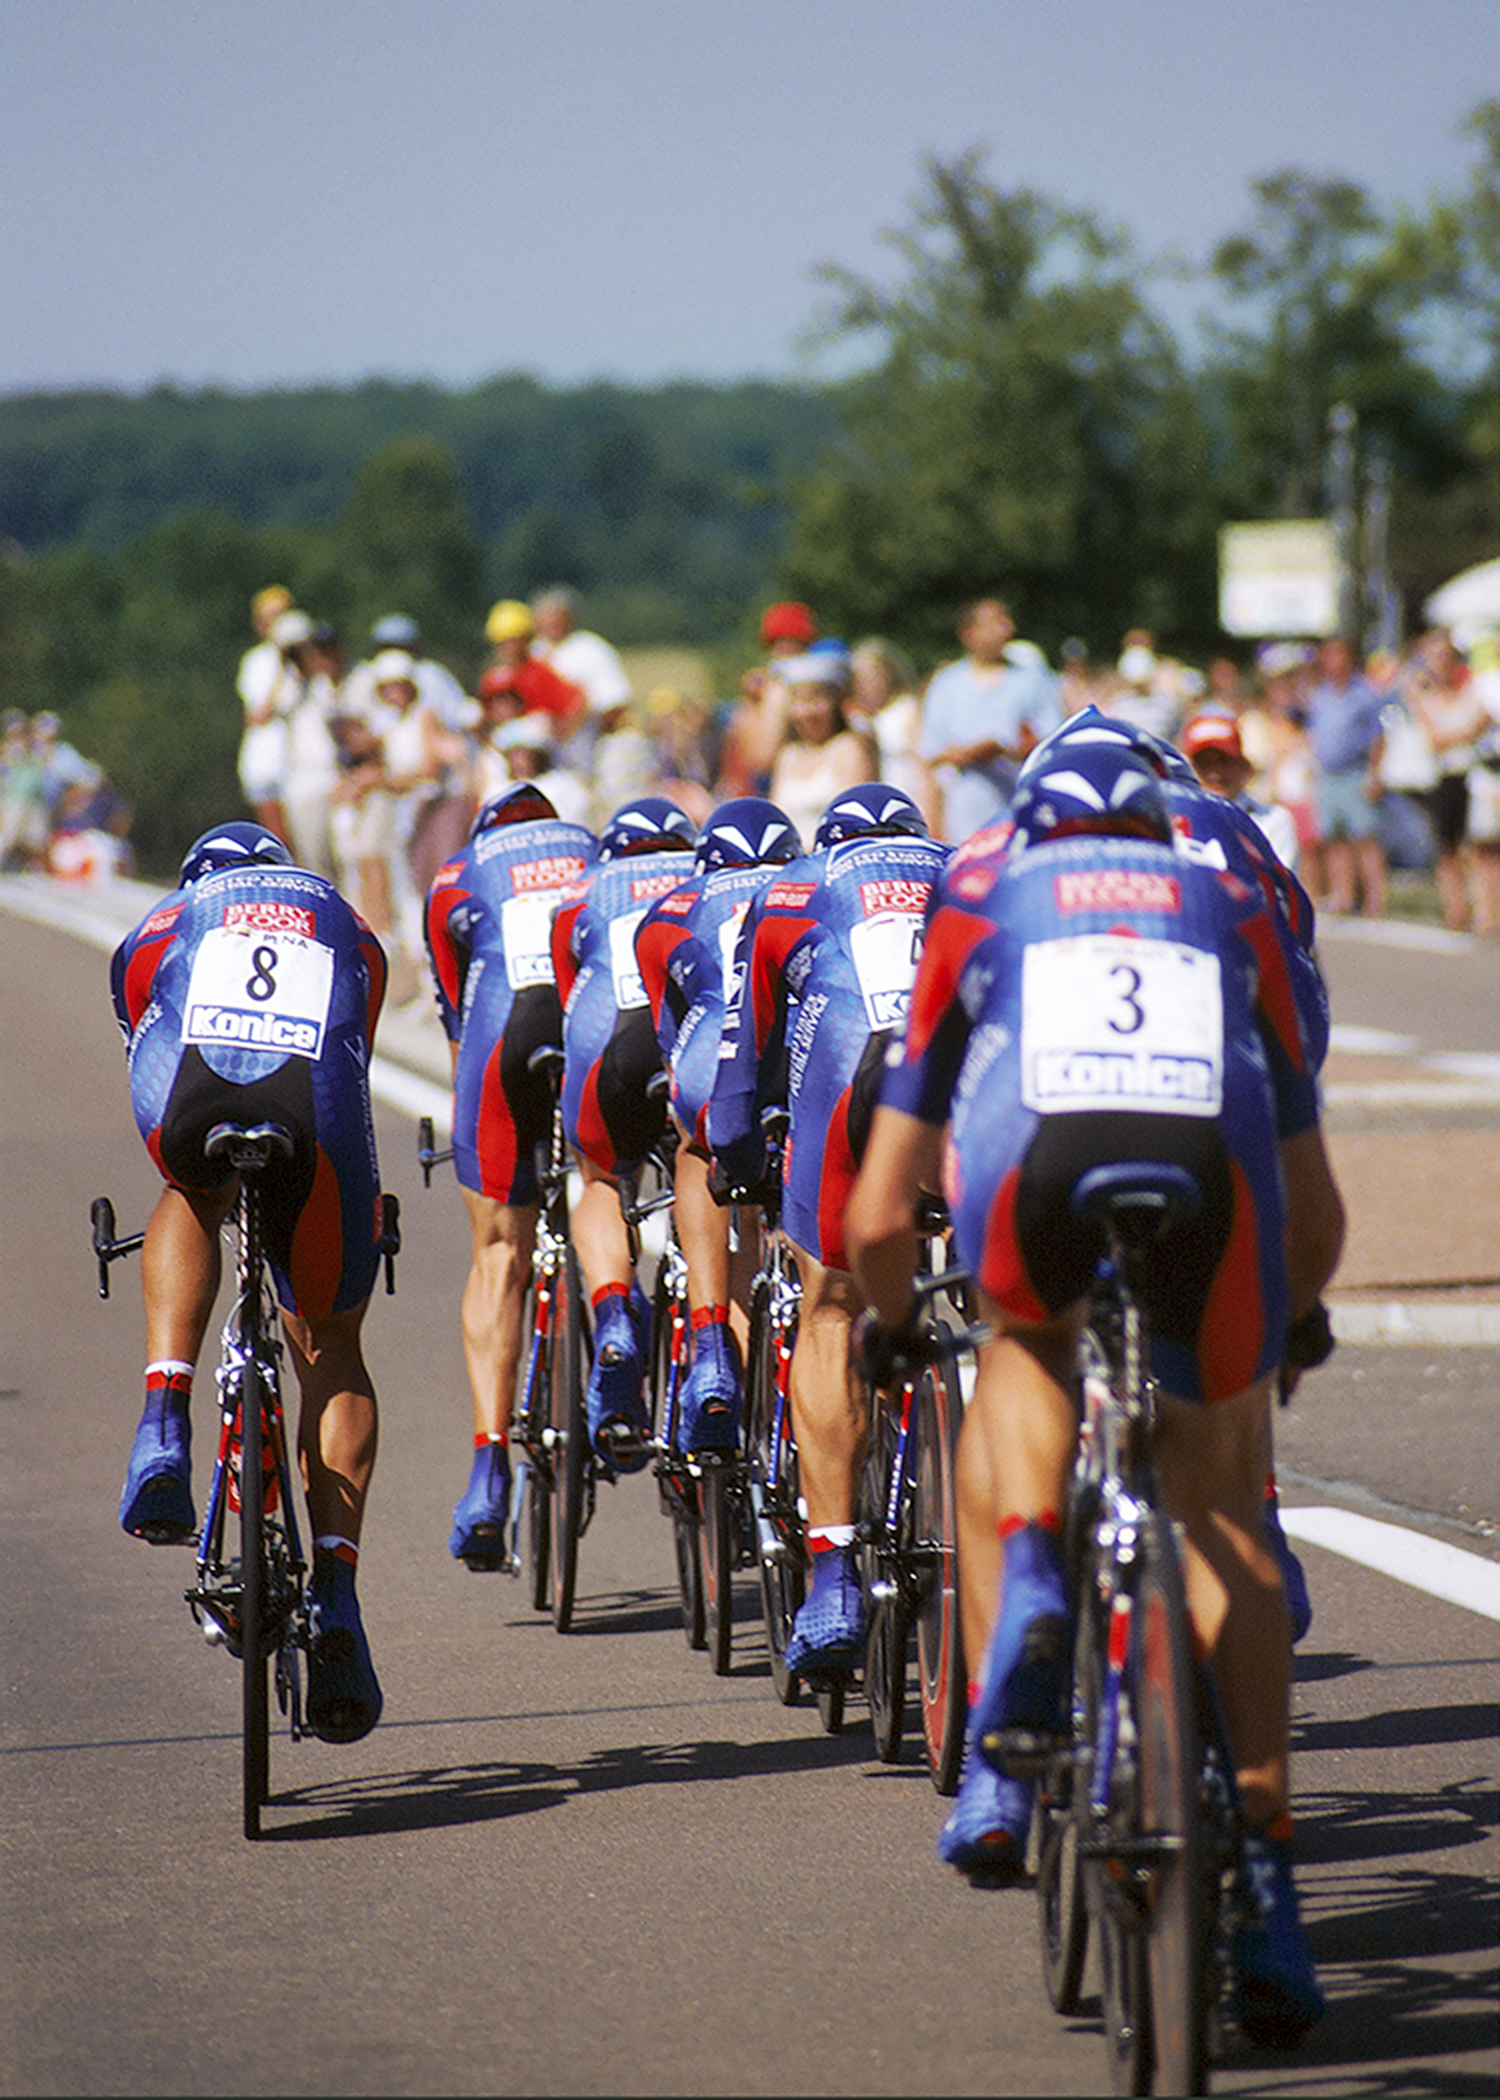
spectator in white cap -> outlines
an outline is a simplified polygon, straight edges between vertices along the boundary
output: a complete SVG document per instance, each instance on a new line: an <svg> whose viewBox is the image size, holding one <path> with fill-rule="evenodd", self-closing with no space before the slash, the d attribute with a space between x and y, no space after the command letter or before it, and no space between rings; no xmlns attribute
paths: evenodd
<svg viewBox="0 0 1500 2100"><path fill-rule="evenodd" d="M252 622L261 640L241 657L236 683L245 718L238 756L238 774L244 798L259 822L290 846L291 834L285 804L288 761L287 719L300 694L301 682L293 652L312 634L312 621L293 607L290 593L283 585L268 585L251 602Z"/></svg>
<svg viewBox="0 0 1500 2100"><path fill-rule="evenodd" d="M554 739L555 727L553 719L541 713L527 713L504 723L491 738L505 768L505 776L491 792L525 781L533 782L546 796L565 823L590 824L590 796L586 784L572 767L560 764Z"/></svg>

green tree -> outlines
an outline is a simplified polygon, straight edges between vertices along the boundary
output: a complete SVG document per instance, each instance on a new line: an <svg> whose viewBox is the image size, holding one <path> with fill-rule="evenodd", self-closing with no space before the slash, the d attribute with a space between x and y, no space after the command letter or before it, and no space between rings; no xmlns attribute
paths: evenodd
<svg viewBox="0 0 1500 2100"><path fill-rule="evenodd" d="M466 660L474 651L476 630L483 618L484 553L473 526L453 456L444 444L420 435L396 440L363 462L338 520L337 534L353 596L367 623L398 609L416 620L434 653Z"/></svg>
<svg viewBox="0 0 1500 2100"><path fill-rule="evenodd" d="M1051 646L1075 630L1102 644L1148 613L1164 631L1202 626L1206 578L1191 552L1195 518L1213 541L1204 509L1200 426L1169 334L1139 293L1140 269L1124 236L1029 190L1002 194L984 180L973 151L951 162L929 158L912 228L886 234L902 268L889 289L830 264L821 273L836 295L821 339L874 341L874 361L841 390L843 437L793 488L793 521L782 572L788 586L846 632L880 627L929 658L953 653L953 608L970 595L998 588L1012 597L1028 634Z"/></svg>

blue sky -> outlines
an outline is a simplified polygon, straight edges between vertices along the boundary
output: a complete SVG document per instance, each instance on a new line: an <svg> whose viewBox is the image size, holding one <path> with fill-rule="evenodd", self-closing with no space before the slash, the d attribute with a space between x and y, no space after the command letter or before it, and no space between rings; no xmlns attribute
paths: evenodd
<svg viewBox="0 0 1500 2100"><path fill-rule="evenodd" d="M1194 261L1250 218L1250 182L1285 166L1357 179L1386 207L1461 191L1477 156L1456 129L1478 102L1500 94L1496 0L1247 0L1232 10L1172 0L642 0L5 0L0 12L0 393L35 387L345 383L374 374L461 386L517 369L559 384L808 373L797 342L820 309L819 262L887 278L897 266L881 231L909 225L924 157L981 149L986 177L1002 190L1029 186L1129 232L1147 257L1173 250ZM1181 326L1192 311L1181 293L1167 310Z"/></svg>

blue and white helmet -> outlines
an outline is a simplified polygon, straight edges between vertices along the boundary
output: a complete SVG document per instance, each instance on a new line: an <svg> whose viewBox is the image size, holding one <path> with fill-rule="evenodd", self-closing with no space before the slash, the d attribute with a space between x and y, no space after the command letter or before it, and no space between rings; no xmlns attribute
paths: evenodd
<svg viewBox="0 0 1500 2100"><path fill-rule="evenodd" d="M814 851L860 836L886 834L928 837L928 827L916 803L903 790L881 783L868 783L844 790L831 801L820 820L814 837Z"/></svg>
<svg viewBox="0 0 1500 2100"><path fill-rule="evenodd" d="M743 797L728 801L716 809L697 840L694 863L695 871L705 873L728 867L786 863L802 855L802 841L790 818L772 801L758 797Z"/></svg>
<svg viewBox="0 0 1500 2100"><path fill-rule="evenodd" d="M179 874L179 886L186 888L205 876L231 866L250 864L294 866L293 857L284 842L263 825L250 821L235 820L215 827L200 835L183 860Z"/></svg>
<svg viewBox="0 0 1500 2100"><path fill-rule="evenodd" d="M695 844L698 830L687 813L669 799L658 796L646 796L625 803L609 818L600 835L600 860L606 862L632 855L690 848Z"/></svg>
<svg viewBox="0 0 1500 2100"><path fill-rule="evenodd" d="M1051 759L1018 785L1010 813L1013 825L1012 851L1022 851L1048 841L1086 834L1151 839L1170 845L1174 837L1171 817L1160 779L1143 758L1116 742L1085 741L1054 750Z"/></svg>
<svg viewBox="0 0 1500 2100"><path fill-rule="evenodd" d="M1189 761L1173 744L1125 718L1111 717L1091 702L1064 721L1033 749L1019 768L1018 786L1031 778L1039 767L1051 764L1060 752L1086 746L1127 750L1141 759L1160 777L1196 785L1198 780Z"/></svg>

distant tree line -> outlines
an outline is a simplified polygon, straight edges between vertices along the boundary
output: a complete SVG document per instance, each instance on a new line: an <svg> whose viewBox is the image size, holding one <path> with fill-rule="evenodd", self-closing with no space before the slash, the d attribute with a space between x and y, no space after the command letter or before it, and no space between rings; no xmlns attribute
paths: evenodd
<svg viewBox="0 0 1500 2100"><path fill-rule="evenodd" d="M1353 410L1361 460L1389 478L1389 567L1409 621L1438 582L1500 548L1500 102L1487 102L1467 120L1477 163L1462 195L1384 217L1360 185L1286 169L1253 184L1248 219L1196 269L1218 319L1192 363L1151 300L1160 273L1092 213L987 182L977 154L925 162L911 225L887 236L897 267L879 284L827 266L828 306L814 333L855 349L855 375L832 383L553 387L518 373L461 392L393 381L244 394L163 386L138 396L99 392L0 396L0 705L53 709L133 805L142 864L168 866L185 839L237 801L235 672L253 591L276 580L359 649L373 619L396 609L418 618L432 650L468 681L481 667L486 606L561 580L581 591L588 620L620 644L689 643L707 650L728 691L753 650L757 612L772 596L806 597L831 632L888 634L925 670L952 653L955 607L985 589L1008 594L1027 634L1051 651L1073 634L1104 654L1136 623L1189 658L1219 648L1217 536L1225 522L1324 513L1328 420L1336 404Z"/></svg>

